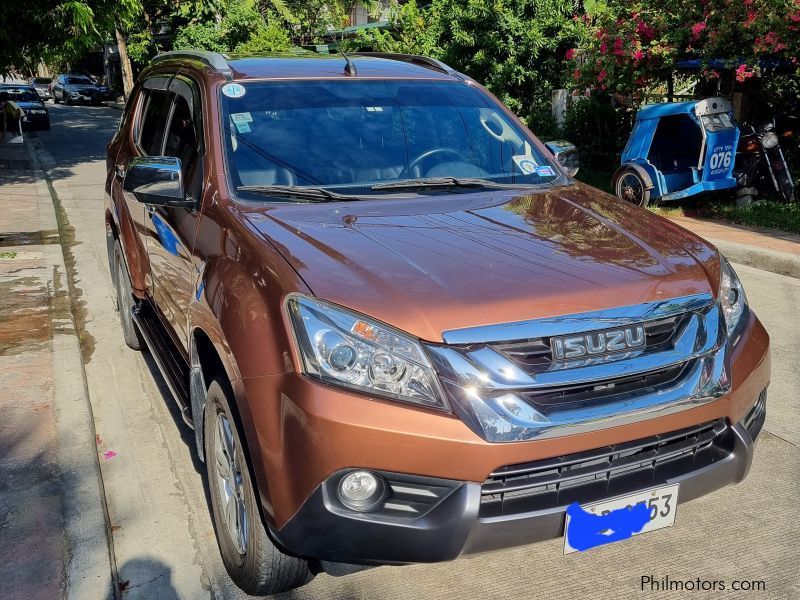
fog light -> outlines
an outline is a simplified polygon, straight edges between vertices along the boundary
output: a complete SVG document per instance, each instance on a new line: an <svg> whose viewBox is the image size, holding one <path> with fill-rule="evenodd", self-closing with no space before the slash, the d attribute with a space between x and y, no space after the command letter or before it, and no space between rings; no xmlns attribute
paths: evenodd
<svg viewBox="0 0 800 600"><path fill-rule="evenodd" d="M383 480L379 475L366 471L353 471L342 478L338 487L339 498L344 505L354 510L361 511L367 511L377 506L384 499L385 485Z"/></svg>

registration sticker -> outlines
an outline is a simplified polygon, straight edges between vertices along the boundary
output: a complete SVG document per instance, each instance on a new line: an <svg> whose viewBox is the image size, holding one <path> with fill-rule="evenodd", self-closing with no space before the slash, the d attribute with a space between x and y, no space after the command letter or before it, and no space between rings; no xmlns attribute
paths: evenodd
<svg viewBox="0 0 800 600"><path fill-rule="evenodd" d="M539 165L531 155L524 154L522 155L515 155L512 157L514 161L520 170L525 174L531 174L536 173L537 168Z"/></svg>
<svg viewBox="0 0 800 600"><path fill-rule="evenodd" d="M239 98L245 95L246 92L245 87L237 83L227 83L222 88L222 92L226 97L233 98Z"/></svg>
<svg viewBox="0 0 800 600"><path fill-rule="evenodd" d="M248 122L235 122L235 126L239 134L240 133L249 133L251 130L250 126Z"/></svg>
<svg viewBox="0 0 800 600"><path fill-rule="evenodd" d="M245 123L249 123L253 122L253 118L249 112L244 112L240 113L232 113L231 116L232 121L236 124Z"/></svg>
<svg viewBox="0 0 800 600"><path fill-rule="evenodd" d="M536 174L542 177L549 177L554 176L554 170L549 166L541 166L536 168Z"/></svg>

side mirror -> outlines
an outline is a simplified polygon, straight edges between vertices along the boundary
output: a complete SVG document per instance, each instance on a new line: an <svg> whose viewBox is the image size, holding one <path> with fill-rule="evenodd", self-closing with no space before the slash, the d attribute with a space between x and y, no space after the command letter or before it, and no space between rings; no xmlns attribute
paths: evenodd
<svg viewBox="0 0 800 600"><path fill-rule="evenodd" d="M179 207L190 208L194 206L194 201L186 198L182 177L181 160L175 157L137 157L132 160L125 174L123 185L124 192L132 194L137 201L152 206Z"/></svg>
<svg viewBox="0 0 800 600"><path fill-rule="evenodd" d="M553 155L570 177L574 177L577 173L579 169L579 154L577 149L574 144L563 140L547 141L545 144Z"/></svg>

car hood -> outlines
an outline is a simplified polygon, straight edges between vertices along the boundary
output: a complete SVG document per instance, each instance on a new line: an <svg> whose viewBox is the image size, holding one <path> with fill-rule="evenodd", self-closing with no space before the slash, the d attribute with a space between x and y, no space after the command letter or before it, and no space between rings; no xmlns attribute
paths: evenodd
<svg viewBox="0 0 800 600"><path fill-rule="evenodd" d="M701 293L716 293L719 270L718 252L697 236L660 217L580 183L526 194L515 191L455 194L322 204L291 204L241 208L252 228L274 245L301 276L314 295L371 316L429 341L442 341L442 332L460 328L577 313Z"/></svg>

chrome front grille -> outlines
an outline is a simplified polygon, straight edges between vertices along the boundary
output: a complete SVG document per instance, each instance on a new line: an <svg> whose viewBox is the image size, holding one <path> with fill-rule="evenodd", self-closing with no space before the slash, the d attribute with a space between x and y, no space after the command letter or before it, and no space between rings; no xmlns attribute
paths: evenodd
<svg viewBox="0 0 800 600"><path fill-rule="evenodd" d="M428 350L455 411L477 433L489 441L513 441L578 433L637 421L690 408L719 397L730 389L729 356L725 323L720 309L709 293L687 297L561 317L444 332L445 344L428 344ZM554 360L551 345L553 338L577 335L599 336L605 330L641 328L645 330L645 343L619 351L571 359Z"/></svg>
<svg viewBox="0 0 800 600"><path fill-rule="evenodd" d="M533 373L552 368L555 363L556 369L562 365L554 360L551 342L552 336L548 337L490 344L492 348L503 354L525 371ZM665 348L672 343L681 326L686 321L687 313L641 323L645 330L645 350L650 352Z"/></svg>

